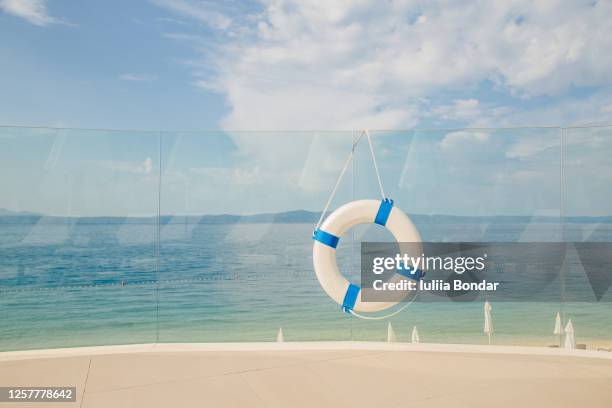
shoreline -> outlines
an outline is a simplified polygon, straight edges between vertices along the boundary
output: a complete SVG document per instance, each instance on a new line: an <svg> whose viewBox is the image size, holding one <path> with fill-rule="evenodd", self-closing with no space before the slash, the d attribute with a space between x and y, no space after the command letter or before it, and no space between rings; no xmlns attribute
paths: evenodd
<svg viewBox="0 0 612 408"><path fill-rule="evenodd" d="M455 353L548 356L559 357L576 357L612 360L612 352L592 350L567 350L563 348L532 346L484 345L462 344L418 343L347 341L321 341L317 342L256 342L234 343L153 343L80 347L0 352L0 362L85 356L150 353L216 352L316 351L395 351L437 353Z"/></svg>
<svg viewBox="0 0 612 408"><path fill-rule="evenodd" d="M157 342L152 338L147 339L143 336L132 340L126 339L118 339L114 342L103 343L94 342L92 338L87 338L92 341L69 344L42 344L20 349L0 348L0 361L2 361L2 356L11 353L34 353L38 352L51 353L58 350L76 350L114 348L120 349L130 347L155 345L160 348L175 345L184 346L188 348L200 346L209 348L235 350L241 345L246 350L268 344L290 345L337 344L387 344L412 347L430 345L442 348L461 348L496 347L500 349L505 348L516 348L552 350L564 350L562 336L560 348L558 339L552 336L548 339L538 336L513 336L494 334L492 338L492 344L487 344L486 338L483 334L480 342L474 340L468 341L429 338L417 344L412 344L409 335L404 332L399 332L399 328L394 322L393 327L397 337L394 343L386 343L386 326L384 335L365 337L350 339L343 337L315 339L286 339L284 343L276 343L276 332L264 338L247 339L233 338L226 339L215 336L211 339L201 339L180 336L173 341L163 342ZM576 345L586 345L586 349L575 349L582 352L586 351L612 354L612 341L606 339L586 338L581 336L576 338Z"/></svg>

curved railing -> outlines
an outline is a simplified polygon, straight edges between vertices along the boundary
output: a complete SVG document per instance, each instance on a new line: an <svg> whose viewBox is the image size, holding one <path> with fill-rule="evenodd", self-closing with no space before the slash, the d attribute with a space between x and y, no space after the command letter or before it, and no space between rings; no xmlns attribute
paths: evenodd
<svg viewBox="0 0 612 408"><path fill-rule="evenodd" d="M286 341L335 340L386 340L388 321L363 321L346 314L322 292L311 267L312 230L358 132L156 132L0 127L0 308L0 350L10 350L129 343L274 341L281 326ZM612 241L612 127L371 131L386 193L411 216L426 241L494 241L511 242ZM560 276L556 301L508 302L494 306L495 344L549 345L558 342L552 332L557 311L575 322L577 341L593 349L612 345L612 317L608 292L600 301L573 303L563 295L566 285L589 286L587 281ZM417 324L422 342L486 343L482 330L482 302L416 303L391 320L399 341L409 341L412 327ZM360 146L331 207L354 199L380 196L367 148ZM358 280L360 242L389 239L384 230L364 225L353 230L337 249L342 272Z"/></svg>

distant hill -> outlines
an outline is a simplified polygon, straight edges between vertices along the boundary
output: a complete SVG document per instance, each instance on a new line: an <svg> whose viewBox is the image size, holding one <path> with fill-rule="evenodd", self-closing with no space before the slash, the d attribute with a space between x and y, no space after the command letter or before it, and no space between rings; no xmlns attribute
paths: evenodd
<svg viewBox="0 0 612 408"><path fill-rule="evenodd" d="M250 215L234 215L230 214L212 215L178 215L174 216L168 215L162 215L160 219L162 224L181 224L185 223L196 224L224 224L247 223L316 223L321 213L302 210L275 213L266 213ZM46 216L30 213L20 213L5 210L6 212L0 213L0 224L31 224L41 222L52 224L148 224L156 222L156 217L112 217L108 216L90 217L80 217Z"/></svg>
<svg viewBox="0 0 612 408"><path fill-rule="evenodd" d="M41 214L31 212L21 211L14 211L2 208L0 208L0 216L38 216Z"/></svg>
<svg viewBox="0 0 612 408"><path fill-rule="evenodd" d="M171 223L182 223L186 220L196 222L203 224L217 224L240 223L316 223L320 216L320 212L312 212L304 210L291 211L276 213L266 213L251 215L233 215L229 214L215 215L191 216L162 216L161 219L162 224Z"/></svg>
<svg viewBox="0 0 612 408"><path fill-rule="evenodd" d="M225 224L248 223L256 224L267 223L304 223L315 224L322 213L303 210L290 211L275 213L265 213L250 215L235 215L231 214L209 215L161 215L161 224ZM156 223L156 217L112 217L108 216L92 217L71 217L49 216L26 212L17 212L4 209L0 209L0 224L32 224L42 222L52 224L62 224L66 223L75 224L147 224ZM559 217L540 216L465 216L409 214L416 224L443 223L447 224L508 223L516 223L520 224L532 222L549 223L555 223L559 222ZM565 217L565 223L612 223L612 216L589 217L583 216Z"/></svg>

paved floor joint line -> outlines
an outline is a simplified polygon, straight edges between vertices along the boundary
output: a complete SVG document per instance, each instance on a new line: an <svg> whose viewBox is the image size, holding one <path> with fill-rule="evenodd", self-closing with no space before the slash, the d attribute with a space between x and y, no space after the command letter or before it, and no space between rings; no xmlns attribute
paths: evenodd
<svg viewBox="0 0 612 408"><path fill-rule="evenodd" d="M81 408L82 408L85 397L86 390L89 374L93 357L90 356L89 359L88 367L84 383L83 387L83 391L81 395L81 400L79 406Z"/></svg>

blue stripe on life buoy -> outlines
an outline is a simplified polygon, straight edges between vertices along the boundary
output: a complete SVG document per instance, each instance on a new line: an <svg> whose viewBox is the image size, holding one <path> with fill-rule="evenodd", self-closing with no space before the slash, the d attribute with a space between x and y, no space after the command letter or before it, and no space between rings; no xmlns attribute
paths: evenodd
<svg viewBox="0 0 612 408"><path fill-rule="evenodd" d="M384 198L381 202L377 213L374 222L382 226L386 225L388 219L393 206L393 200L388 198Z"/></svg>
<svg viewBox="0 0 612 408"><path fill-rule="evenodd" d="M348 314L354 308L358 295L360 291L360 287L351 283L349 283L343 302L342 306L342 310Z"/></svg>
<svg viewBox="0 0 612 408"><path fill-rule="evenodd" d="M319 229L317 229L313 234L313 239L322 243L332 248L336 248L338 244L340 238L336 236Z"/></svg>

